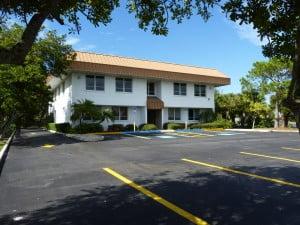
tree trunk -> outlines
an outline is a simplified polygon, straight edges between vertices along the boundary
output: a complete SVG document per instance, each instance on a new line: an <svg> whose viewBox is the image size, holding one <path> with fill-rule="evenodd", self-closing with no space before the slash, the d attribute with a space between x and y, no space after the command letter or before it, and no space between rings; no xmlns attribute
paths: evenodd
<svg viewBox="0 0 300 225"><path fill-rule="evenodd" d="M289 87L288 96L285 102L285 104L293 113L295 115L297 127L299 131L299 135L300 133L300 29L299 27L296 36L295 56L293 60L292 79Z"/></svg>
<svg viewBox="0 0 300 225"><path fill-rule="evenodd" d="M255 123L256 117L253 118L252 129L256 128L255 127Z"/></svg>
<svg viewBox="0 0 300 225"><path fill-rule="evenodd" d="M276 98L275 107L275 115L274 128L278 128L279 126L279 121L280 123L279 119L279 115L278 102Z"/></svg>

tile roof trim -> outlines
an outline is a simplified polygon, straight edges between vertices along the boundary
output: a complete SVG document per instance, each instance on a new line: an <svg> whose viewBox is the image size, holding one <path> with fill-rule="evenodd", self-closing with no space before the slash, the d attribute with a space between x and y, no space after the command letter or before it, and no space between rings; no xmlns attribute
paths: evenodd
<svg viewBox="0 0 300 225"><path fill-rule="evenodd" d="M112 75L117 76L126 76L140 78L150 78L166 80L179 81L206 83L213 84L219 86L230 84L230 77L220 77L214 76L193 74L176 72L160 70L148 69L133 67L119 66L107 64L86 62L78 61L73 61L70 66L70 71L78 72L93 73L99 73ZM152 73L155 72L155 75ZM161 75L158 74L161 73Z"/></svg>

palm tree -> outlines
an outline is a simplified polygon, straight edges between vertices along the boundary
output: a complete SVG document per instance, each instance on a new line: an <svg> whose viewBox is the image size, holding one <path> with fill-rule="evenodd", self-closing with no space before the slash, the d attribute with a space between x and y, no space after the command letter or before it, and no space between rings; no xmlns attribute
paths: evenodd
<svg viewBox="0 0 300 225"><path fill-rule="evenodd" d="M79 121L79 126L81 127L82 122L84 118L91 118L92 120L99 121L99 123L101 123L106 120L109 121L109 120L113 121L114 120L114 116L113 112L109 109L102 110L93 103L95 102L86 99L84 100L79 100L75 103L72 104L72 109L73 113L71 116L71 120L74 121Z"/></svg>

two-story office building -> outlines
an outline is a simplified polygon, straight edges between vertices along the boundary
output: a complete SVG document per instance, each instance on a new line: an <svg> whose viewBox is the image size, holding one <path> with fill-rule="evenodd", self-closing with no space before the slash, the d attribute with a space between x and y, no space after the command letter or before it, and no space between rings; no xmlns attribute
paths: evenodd
<svg viewBox="0 0 300 225"><path fill-rule="evenodd" d="M71 122L70 117L72 113L71 105L79 100L87 99L92 101L97 105L107 108L111 108L115 114L115 121L110 123L123 124L135 124L152 123L161 128L165 122L172 122L193 123L199 121L200 111L208 109L214 109L214 88L218 86L226 85L230 83L230 78L215 69L204 68L161 62L142 60L124 57L81 52L76 52L76 59L71 64L69 70L71 75L61 78L54 78L50 79L49 84L54 94L52 106L55 120L56 123ZM109 124L105 123L104 128Z"/></svg>

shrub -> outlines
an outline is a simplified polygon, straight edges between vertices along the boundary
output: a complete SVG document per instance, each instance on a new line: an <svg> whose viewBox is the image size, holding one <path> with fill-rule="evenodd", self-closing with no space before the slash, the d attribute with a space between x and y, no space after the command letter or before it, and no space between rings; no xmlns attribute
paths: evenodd
<svg viewBox="0 0 300 225"><path fill-rule="evenodd" d="M50 130L58 131L59 132L65 133L69 132L70 128L71 128L69 123L48 123L47 125L47 129Z"/></svg>
<svg viewBox="0 0 300 225"><path fill-rule="evenodd" d="M125 126L125 131L133 131L134 129L134 125L133 124L129 124ZM135 130L138 130L138 128L139 127L135 126Z"/></svg>
<svg viewBox="0 0 300 225"><path fill-rule="evenodd" d="M86 133L101 132L103 131L103 128L101 124L97 123L84 123L82 124L77 126L73 128L71 128L71 133L78 133L82 134Z"/></svg>
<svg viewBox="0 0 300 225"><path fill-rule="evenodd" d="M156 125L154 124L145 124L139 129L143 131L156 130L158 129Z"/></svg>
<svg viewBox="0 0 300 225"><path fill-rule="evenodd" d="M191 129L201 129L202 127L200 123L192 123L194 124L190 124L189 127Z"/></svg>
<svg viewBox="0 0 300 225"><path fill-rule="evenodd" d="M112 124L114 125L109 125L108 127L108 131L115 132L124 131L125 129L124 125L122 124Z"/></svg>
<svg viewBox="0 0 300 225"><path fill-rule="evenodd" d="M210 123L203 123L191 124L189 127L192 129L197 129L201 128L199 129L206 128L210 129L217 128L221 128L225 129L232 128L233 124L231 121L223 119L219 119L217 120L216 120Z"/></svg>
<svg viewBox="0 0 300 225"><path fill-rule="evenodd" d="M171 130L183 129L185 128L185 124L183 123L165 123L163 127L165 128L163 129L173 129Z"/></svg>
<svg viewBox="0 0 300 225"><path fill-rule="evenodd" d="M147 124L143 123L138 126L138 130L142 130L143 126Z"/></svg>
<svg viewBox="0 0 300 225"><path fill-rule="evenodd" d="M233 124L231 121L223 119L219 119L219 120L214 121L210 123L207 123L201 124L201 128L223 128L225 129L232 128Z"/></svg>

